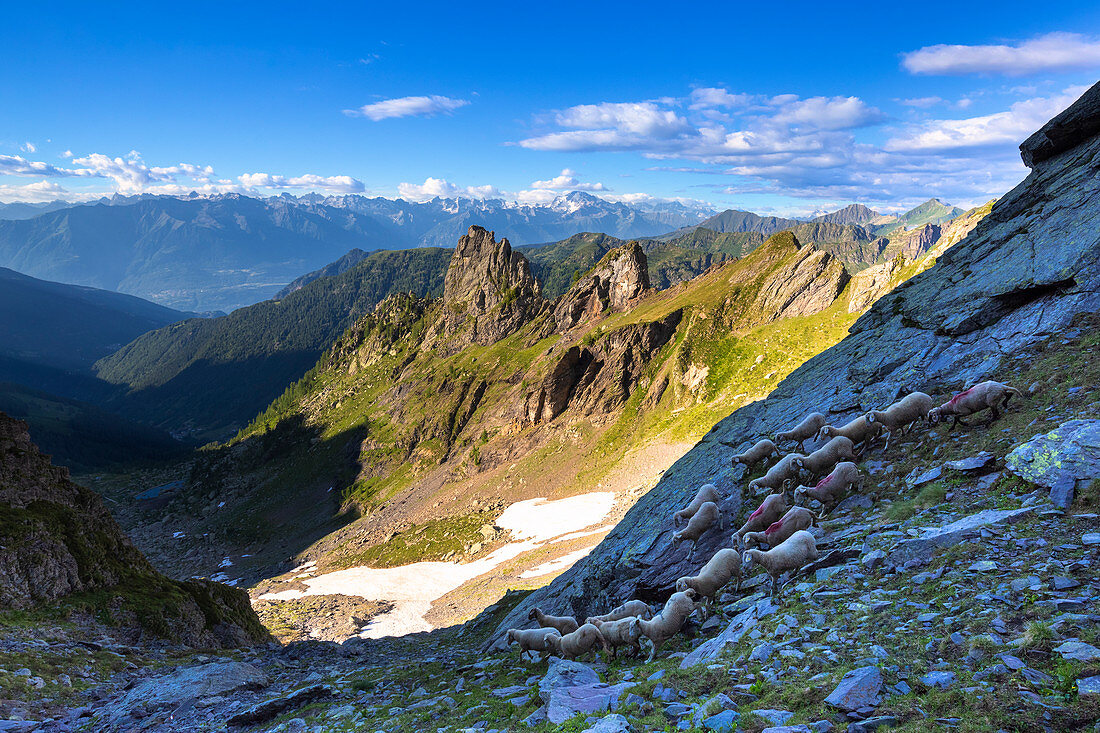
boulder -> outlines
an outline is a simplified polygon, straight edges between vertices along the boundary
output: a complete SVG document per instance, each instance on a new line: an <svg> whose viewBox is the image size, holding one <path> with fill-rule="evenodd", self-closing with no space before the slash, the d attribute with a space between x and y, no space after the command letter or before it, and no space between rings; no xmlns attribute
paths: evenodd
<svg viewBox="0 0 1100 733"><path fill-rule="evenodd" d="M633 733L635 729L624 716L617 714L611 714L603 718L591 727L585 729L584 733Z"/></svg>
<svg viewBox="0 0 1100 733"><path fill-rule="evenodd" d="M998 524L1011 524L1022 520L1034 512L1034 506L1011 510L986 510L963 518L942 527L923 527L924 534L915 538L903 540L893 546L888 555L891 563L899 567L913 560L927 561L936 548L953 546L965 538L979 534L982 528Z"/></svg>
<svg viewBox="0 0 1100 733"><path fill-rule="evenodd" d="M581 663L556 657L549 657L548 670L539 682L539 696L545 703L549 702L550 695L553 690L562 688L596 684L600 682L599 676L593 669Z"/></svg>
<svg viewBox="0 0 1100 733"><path fill-rule="evenodd" d="M1008 470L1027 481L1052 489L1052 500L1065 509L1072 501L1075 490L1100 477L1100 420L1077 419L1065 422L1049 433L1037 435L1012 450L1005 459Z"/></svg>
<svg viewBox="0 0 1100 733"><path fill-rule="evenodd" d="M328 685L322 683L298 689L287 695L262 702L230 717L226 722L228 726L243 726L259 724L268 721L289 710L296 709L305 705L333 694L333 689Z"/></svg>
<svg viewBox="0 0 1100 733"><path fill-rule="evenodd" d="M152 711L178 707L205 698L222 695L241 690L259 690L270 684L267 675L254 665L240 662L216 662L198 666L179 669L172 673L143 681L129 690L120 698L101 709L98 715L116 725L130 716L131 711L138 713L140 718Z"/></svg>
<svg viewBox="0 0 1100 733"><path fill-rule="evenodd" d="M758 620L774 613L778 609L770 598L763 598L736 616L719 635L704 642L684 657L681 661L680 668L684 669L713 660L719 655L726 646L738 643L742 637L756 626Z"/></svg>
<svg viewBox="0 0 1100 733"><path fill-rule="evenodd" d="M1031 168L1048 159L1070 149L1100 133L1100 82L1089 89L1073 104L1053 118L1020 144L1021 157L1025 165Z"/></svg>
<svg viewBox="0 0 1100 733"><path fill-rule="evenodd" d="M883 681L881 671L875 666L866 666L847 672L832 693L826 698L825 702L843 711L851 711L870 706L876 705L880 699L879 695Z"/></svg>

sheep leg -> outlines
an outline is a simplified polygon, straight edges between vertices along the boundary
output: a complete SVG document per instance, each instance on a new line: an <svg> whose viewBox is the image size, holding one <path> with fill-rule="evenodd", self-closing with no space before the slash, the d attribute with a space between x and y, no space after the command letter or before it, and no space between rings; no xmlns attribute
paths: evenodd
<svg viewBox="0 0 1100 733"><path fill-rule="evenodd" d="M996 404L990 406L991 416L986 424L991 424L995 421L1000 418L1000 413L997 408Z"/></svg>
<svg viewBox="0 0 1100 733"><path fill-rule="evenodd" d="M777 600L778 593L779 587L779 576L772 576L772 590L771 594L772 600Z"/></svg>
<svg viewBox="0 0 1100 733"><path fill-rule="evenodd" d="M652 639L647 637L651 647L651 649L645 663L649 663L653 662L657 651L658 646L656 642Z"/></svg>

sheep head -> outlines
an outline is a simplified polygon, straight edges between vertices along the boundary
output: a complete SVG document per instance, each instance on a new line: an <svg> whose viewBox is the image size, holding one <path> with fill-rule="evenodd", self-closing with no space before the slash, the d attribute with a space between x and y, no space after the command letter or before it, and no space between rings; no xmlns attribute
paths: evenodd
<svg viewBox="0 0 1100 733"><path fill-rule="evenodd" d="M509 629L506 636L506 644L512 644L515 640L515 629Z"/></svg>
<svg viewBox="0 0 1100 733"><path fill-rule="evenodd" d="M930 424L937 424L942 418L942 407L933 407L927 414L927 419Z"/></svg>
<svg viewBox="0 0 1100 733"><path fill-rule="evenodd" d="M680 578L676 581L675 588L676 592L680 592L684 591L689 587L687 584L689 578L686 576Z"/></svg>
<svg viewBox="0 0 1100 733"><path fill-rule="evenodd" d="M532 620L536 619L540 611L537 607L530 608L528 619Z"/></svg>

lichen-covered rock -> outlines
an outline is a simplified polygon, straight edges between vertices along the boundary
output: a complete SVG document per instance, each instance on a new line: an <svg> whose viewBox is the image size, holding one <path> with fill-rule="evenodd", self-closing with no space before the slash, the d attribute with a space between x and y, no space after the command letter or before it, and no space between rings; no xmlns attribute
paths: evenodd
<svg viewBox="0 0 1100 733"><path fill-rule="evenodd" d="M553 322L559 330L566 331L585 321L598 316L606 310L618 312L626 309L645 293L650 287L646 256L638 242L631 242L608 252L593 269L581 277L559 301L555 308Z"/></svg>
<svg viewBox="0 0 1100 733"><path fill-rule="evenodd" d="M1013 473L1033 483L1052 489L1052 498L1063 507L1072 502L1074 490L1100 477L1100 420L1069 420L1049 433L1038 435L1013 449L1005 458L1006 467Z"/></svg>
<svg viewBox="0 0 1100 733"><path fill-rule="evenodd" d="M246 592L207 580L173 581L158 573L123 533L97 494L69 480L68 469L53 466L31 441L26 424L0 413L0 607L25 609L57 602L76 593L100 592L101 612L120 626L132 630L136 640L147 634L195 646L216 647L239 647L266 641L270 638L252 610Z"/></svg>
<svg viewBox="0 0 1100 733"><path fill-rule="evenodd" d="M477 226L471 226L467 234L460 238L448 268L444 283L444 304L446 315L447 334L460 344L465 341L490 345L513 333L547 307L539 282L532 274L529 262L521 253L513 251L507 239L496 240L494 233Z"/></svg>

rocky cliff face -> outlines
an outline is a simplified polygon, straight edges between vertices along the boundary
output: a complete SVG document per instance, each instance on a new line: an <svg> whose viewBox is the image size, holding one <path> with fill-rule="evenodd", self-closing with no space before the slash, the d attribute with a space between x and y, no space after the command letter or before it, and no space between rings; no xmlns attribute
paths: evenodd
<svg viewBox="0 0 1100 733"><path fill-rule="evenodd" d="M804 364L780 384L767 399L747 405L716 425L701 442L673 466L588 557L525 601L524 609L536 604L551 613L566 611L582 616L598 608L609 608L632 596L658 597L671 591L669 580L694 570L684 551L673 552L671 513L688 502L700 484L713 481L727 496L722 509L739 518L742 470L729 469L730 450L724 444L743 445L796 423L808 410L822 410L838 421L893 400L903 391L917 389L938 395L995 375L1003 360L1064 330L1079 313L1100 311L1100 232L1094 225L1100 213L1100 181L1094 173L1100 162L1100 136L1095 136L1095 115L1100 108L1100 84L1022 146L1025 160L1035 164L1029 177L997 203L968 237L942 255L935 267L917 276L877 302L841 343ZM507 616L499 628L518 626L522 619ZM1057 138L1059 147L1047 157L1048 140ZM716 549L699 544L699 557Z"/></svg>
<svg viewBox="0 0 1100 733"><path fill-rule="evenodd" d="M121 531L97 494L70 481L67 469L53 466L31 441L26 424L0 413L0 607L23 609L55 603L79 593L83 603L96 605L98 592L107 598L104 611L122 626L196 646L240 646L267 640L267 634L252 611L245 592L207 581L176 582L159 574Z"/></svg>
<svg viewBox="0 0 1100 733"><path fill-rule="evenodd" d="M850 277L843 264L835 257L827 252L807 247L800 250L800 256L772 275L763 285L750 310L754 321L765 323L787 317L808 315L819 312L832 303L844 288Z"/></svg>
<svg viewBox="0 0 1100 733"><path fill-rule="evenodd" d="M469 341L485 345L493 343L513 333L547 307L539 283L532 274L529 262L522 254L513 251L507 239L495 240L494 233L477 226L471 226L467 234L460 238L448 268L444 284L444 303L447 314L447 330L450 335L465 333Z"/></svg>
<svg viewBox="0 0 1100 733"><path fill-rule="evenodd" d="M526 422L536 424L550 420L571 407L574 417L596 417L610 414L624 405L638 384L649 361L673 336L682 318L682 310L677 310L659 321L626 326L605 335L591 345L574 345L568 348L537 388L525 397L524 417Z"/></svg>
<svg viewBox="0 0 1100 733"><path fill-rule="evenodd" d="M610 251L589 273L582 276L559 301L555 307L553 320L558 330L567 331L585 321L600 315L605 310L620 312L629 308L650 288L647 259L642 247L636 241Z"/></svg>

